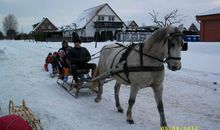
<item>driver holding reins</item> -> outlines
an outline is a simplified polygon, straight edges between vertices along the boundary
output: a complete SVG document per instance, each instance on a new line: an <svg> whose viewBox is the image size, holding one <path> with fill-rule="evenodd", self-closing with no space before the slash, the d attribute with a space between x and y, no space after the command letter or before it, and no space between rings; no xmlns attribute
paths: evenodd
<svg viewBox="0 0 220 130"><path fill-rule="evenodd" d="M70 49L69 53L67 55L68 59L70 63L71 73L72 74L75 81L75 87L77 87L78 88L80 84L79 82L77 70L82 69L91 69L92 71L92 76L93 74L93 73L96 68L96 64L92 63L87 63L91 60L91 56L89 52L86 48L81 46L81 42L80 39L76 39L72 42L74 42L74 47Z"/></svg>

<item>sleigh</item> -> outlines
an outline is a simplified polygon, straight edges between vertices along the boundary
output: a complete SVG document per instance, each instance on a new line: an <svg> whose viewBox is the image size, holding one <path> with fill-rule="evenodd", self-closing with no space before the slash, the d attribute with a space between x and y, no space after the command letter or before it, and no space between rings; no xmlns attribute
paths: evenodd
<svg viewBox="0 0 220 130"><path fill-rule="evenodd" d="M89 71L90 73L89 69L81 69L77 70L78 75L79 83L76 85L72 75L71 74L69 75L67 80L65 81L59 76L57 80L57 84L65 90L74 97L77 98L80 94L80 90L82 89L86 89L86 88L91 90L96 93L97 93L97 90L92 89L91 86L91 82L90 82L92 78L89 75Z"/></svg>
<svg viewBox="0 0 220 130"><path fill-rule="evenodd" d="M17 106L15 106L13 101L11 100L10 99L9 106L9 114L12 115L12 114L15 115L22 117L25 121L27 121L29 125L34 129L32 130L43 130L43 127L41 126L40 119L34 115L33 111L28 107L27 107L25 102L23 99L22 104L23 105Z"/></svg>

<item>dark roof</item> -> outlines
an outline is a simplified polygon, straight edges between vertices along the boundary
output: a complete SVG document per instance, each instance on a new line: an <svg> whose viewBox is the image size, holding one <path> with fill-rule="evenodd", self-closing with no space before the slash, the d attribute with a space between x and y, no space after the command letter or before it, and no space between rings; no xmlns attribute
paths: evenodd
<svg viewBox="0 0 220 130"><path fill-rule="evenodd" d="M43 19L41 20L42 21L35 24L31 26L33 26L33 31L36 31L37 28L46 21L48 21L57 31L58 28L47 18L43 17Z"/></svg>
<svg viewBox="0 0 220 130"><path fill-rule="evenodd" d="M188 30L194 32L198 32L199 31L197 27L196 27L194 23L192 23Z"/></svg>

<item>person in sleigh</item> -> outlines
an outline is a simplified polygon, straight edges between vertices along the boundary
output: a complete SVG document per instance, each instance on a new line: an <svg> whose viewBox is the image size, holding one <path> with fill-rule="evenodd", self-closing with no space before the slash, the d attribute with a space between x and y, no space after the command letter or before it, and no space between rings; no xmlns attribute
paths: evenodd
<svg viewBox="0 0 220 130"><path fill-rule="evenodd" d="M74 42L74 47L70 49L69 53L67 54L67 58L68 58L71 70L71 74L72 74L75 81L75 85L74 85L77 89L80 85L80 83L78 78L79 74L78 76L77 70L82 69L90 69L92 70L92 74L91 74L93 77L93 73L96 68L96 64L94 63L87 63L91 60L91 56L89 52L86 48L81 46L81 42L80 39L76 39L72 42Z"/></svg>

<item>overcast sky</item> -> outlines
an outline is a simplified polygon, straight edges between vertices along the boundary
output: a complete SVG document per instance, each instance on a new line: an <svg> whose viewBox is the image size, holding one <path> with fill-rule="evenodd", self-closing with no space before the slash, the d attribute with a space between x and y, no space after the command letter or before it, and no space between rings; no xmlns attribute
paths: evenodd
<svg viewBox="0 0 220 130"><path fill-rule="evenodd" d="M0 0L0 31L3 31L2 24L3 18L9 14L14 14L17 18L19 24L18 31L20 32L22 31L27 33L32 30L32 25L42 20L43 17L48 17L51 22L55 24L55 26L59 27L63 25L67 25L73 22L80 13L84 10L101 4L108 3L123 21L135 20L139 26L144 25L152 25L153 23L149 14L153 10L159 13L159 16L163 16L168 13L175 9L178 9L178 14L185 16L183 21L184 25L188 28L192 22L198 24L195 19L195 15L209 10L220 6L220 0Z"/></svg>

